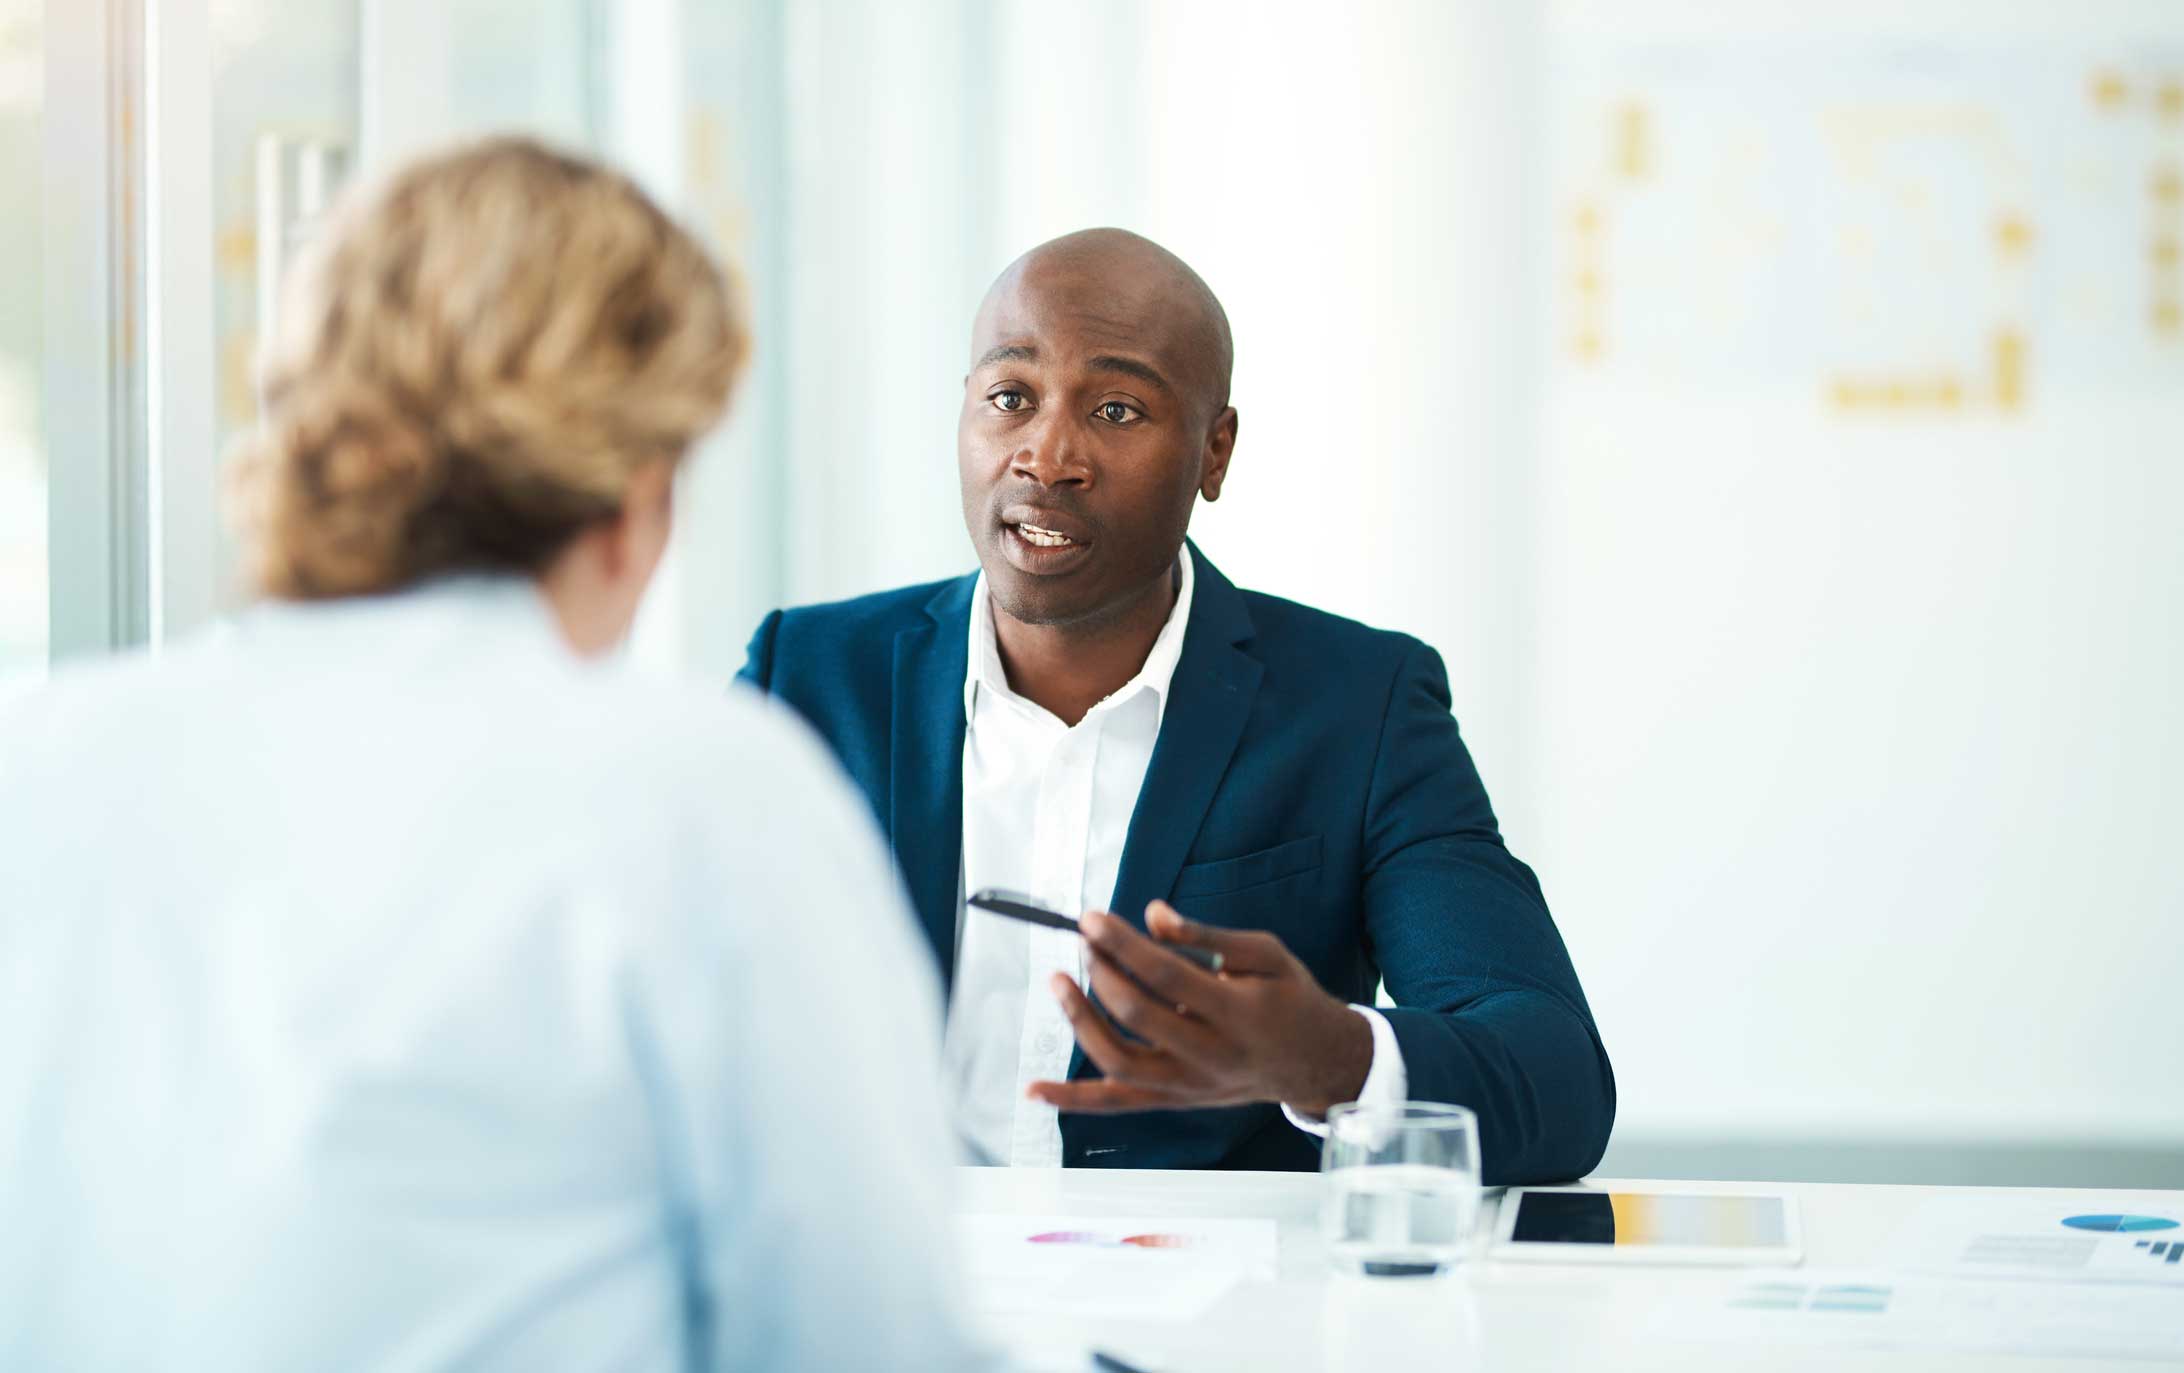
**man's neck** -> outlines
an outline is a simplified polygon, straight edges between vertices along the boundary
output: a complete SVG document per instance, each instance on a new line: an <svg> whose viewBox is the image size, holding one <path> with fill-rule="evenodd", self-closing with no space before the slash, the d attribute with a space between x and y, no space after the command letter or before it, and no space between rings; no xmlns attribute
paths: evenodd
<svg viewBox="0 0 2184 1373"><path fill-rule="evenodd" d="M1035 625L1016 620L996 605L991 606L996 645L1009 688L1074 727L1094 706L1129 682L1141 670L1175 606L1181 577L1175 572L1150 586L1136 603L1094 625Z"/></svg>

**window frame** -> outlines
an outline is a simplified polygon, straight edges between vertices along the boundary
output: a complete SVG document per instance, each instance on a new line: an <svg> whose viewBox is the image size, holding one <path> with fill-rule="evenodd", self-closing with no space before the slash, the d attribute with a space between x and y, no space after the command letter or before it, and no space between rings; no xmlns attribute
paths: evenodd
<svg viewBox="0 0 2184 1373"><path fill-rule="evenodd" d="M44 12L45 103L42 134L43 336L40 361L44 444L48 463L49 660L101 653L144 639L149 627L148 578L144 574L146 493L140 477L143 404L140 333L142 286L141 4L135 0L47 1Z"/></svg>
<svg viewBox="0 0 2184 1373"><path fill-rule="evenodd" d="M43 255L41 395L48 478L49 662L165 641L210 619L219 609L219 539L213 406L209 28L205 6L183 0L46 0L41 193Z"/></svg>

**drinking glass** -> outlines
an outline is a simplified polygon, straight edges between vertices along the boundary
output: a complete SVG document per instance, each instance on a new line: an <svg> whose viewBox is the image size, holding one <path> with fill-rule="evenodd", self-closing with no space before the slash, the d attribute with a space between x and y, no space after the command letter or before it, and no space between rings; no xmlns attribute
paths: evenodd
<svg viewBox="0 0 2184 1373"><path fill-rule="evenodd" d="M1383 1105L1342 1104L1331 1109L1321 1163L1325 1184L1321 1226L1332 1264L1341 1271L1372 1277L1435 1276L1465 1260L1480 1204L1480 1158L1476 1115L1465 1106L1414 1101Z"/></svg>

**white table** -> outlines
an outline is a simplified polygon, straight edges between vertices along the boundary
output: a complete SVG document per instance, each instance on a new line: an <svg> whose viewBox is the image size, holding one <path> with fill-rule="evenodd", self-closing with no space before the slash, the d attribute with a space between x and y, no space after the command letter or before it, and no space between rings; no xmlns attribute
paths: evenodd
<svg viewBox="0 0 2184 1373"><path fill-rule="evenodd" d="M1203 1320L1187 1324L1044 1319L1004 1330L1050 1347L1065 1339L1114 1352L1161 1373L1211 1373L1215 1370L1323 1369L1381 1373L1406 1369L1552 1370L1563 1373L1766 1368L1770 1370L1890 1369L1940 1373L2001 1367L2008 1373L2096 1368L2149 1369L2149 1363L1851 1350L1810 1346L1769 1347L1688 1341L1655 1332L1657 1309L1684 1284L1719 1281L1722 1271L1474 1262L1467 1278L1452 1280L1338 1280L1327 1267L1317 1228L1320 1179L1314 1174L963 1168L959 1170L958 1208L964 1212L1273 1218L1280 1234L1279 1277L1238 1286ZM1807 1268L1853 1268L1880 1264L1883 1244L1899 1220L1928 1195L1953 1189L1905 1186L1786 1184L1800 1199ZM1735 1184L1593 1181L1594 1186L1729 1191ZM2184 1207L2184 1192L2105 1193L2128 1196L2148 1209ZM1491 1224L1491 1201L1480 1226Z"/></svg>

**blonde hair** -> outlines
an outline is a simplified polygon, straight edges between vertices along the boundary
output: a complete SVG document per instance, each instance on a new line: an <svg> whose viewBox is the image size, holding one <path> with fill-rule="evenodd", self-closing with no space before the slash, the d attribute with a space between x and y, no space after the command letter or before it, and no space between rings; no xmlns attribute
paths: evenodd
<svg viewBox="0 0 2184 1373"><path fill-rule="evenodd" d="M747 352L747 337L727 284L707 253L623 175L523 138L494 138L419 161L337 211L285 288L278 322L261 355L262 421L234 453L230 492L260 590L282 598L313 599L386 592L444 571L539 571L577 532L620 511L632 474L651 461L677 461L720 416Z"/></svg>

